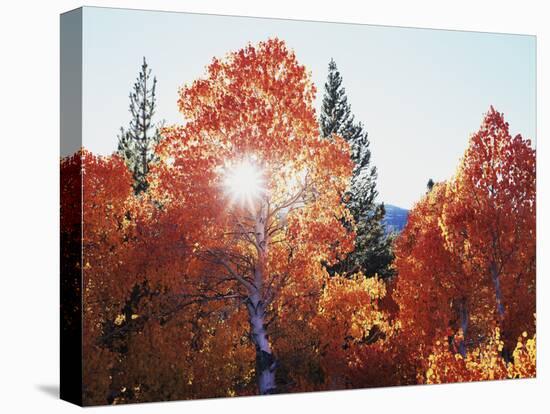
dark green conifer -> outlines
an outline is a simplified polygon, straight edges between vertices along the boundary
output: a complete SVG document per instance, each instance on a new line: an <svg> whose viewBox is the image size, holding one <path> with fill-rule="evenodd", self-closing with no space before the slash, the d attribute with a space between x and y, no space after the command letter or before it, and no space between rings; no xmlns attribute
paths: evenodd
<svg viewBox="0 0 550 414"><path fill-rule="evenodd" d="M330 270L342 274L351 274L360 270L368 277L378 274L382 278L390 277L393 273L390 267L393 257L391 249L391 236L386 235L382 221L385 214L384 205L377 203L376 199L378 194L376 187L377 171L371 162L370 144L367 133L361 122L356 122L346 95L345 89L342 84L342 79L335 62L331 60L323 99L320 117L321 135L329 139L334 133L340 136L350 144L351 150L351 157L355 165L347 198L347 206L353 216L357 226L356 247L354 252Z"/></svg>
<svg viewBox="0 0 550 414"><path fill-rule="evenodd" d="M156 77L151 78L151 72L144 56L142 66L132 90L129 95L130 101L129 110L132 116L127 130L121 126L118 145L118 154L123 157L134 178L134 188L136 195L148 189L147 176L151 163L155 161L154 148L161 138L160 130L163 125L152 123L156 108Z"/></svg>

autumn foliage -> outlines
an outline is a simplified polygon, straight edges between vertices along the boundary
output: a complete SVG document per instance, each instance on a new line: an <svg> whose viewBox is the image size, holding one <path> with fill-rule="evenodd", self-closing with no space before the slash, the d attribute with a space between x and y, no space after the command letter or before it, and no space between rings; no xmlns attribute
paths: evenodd
<svg viewBox="0 0 550 414"><path fill-rule="evenodd" d="M394 277L388 280L360 272L345 277L326 271L354 250L356 225L344 202L353 169L349 146L341 137L321 138L313 104L316 91L309 74L283 42L274 38L212 60L203 77L180 88L178 104L183 122L164 129L148 177L147 191L135 194L132 175L121 158L97 156L83 149L60 163L66 177L82 175L82 235L79 215L62 220L64 240L74 248L82 237L82 260L71 264L83 277L84 400L88 405L213 397L504 378L535 376L535 152L521 136L511 137L502 115L491 108L478 132L474 134L453 179L436 185L412 209L407 226L395 242ZM228 180L245 165L256 191L240 194ZM75 179L62 185L62 214L73 203L79 180Z"/></svg>
<svg viewBox="0 0 550 414"><path fill-rule="evenodd" d="M535 295L535 214L536 208L535 185L535 153L529 142L520 136L511 137L503 116L491 107L479 131L473 135L455 176L447 182L437 184L412 210L407 226L396 244L395 266L399 274L395 296L400 308L400 320L403 332L413 343L416 355L429 363L425 375L428 382L465 381L534 375ZM529 356L525 357L521 348L526 337L532 337Z"/></svg>

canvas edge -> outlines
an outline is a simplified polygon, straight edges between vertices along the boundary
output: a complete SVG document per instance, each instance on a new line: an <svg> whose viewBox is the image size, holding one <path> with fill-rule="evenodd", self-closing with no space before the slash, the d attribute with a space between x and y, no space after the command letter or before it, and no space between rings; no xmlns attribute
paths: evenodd
<svg viewBox="0 0 550 414"><path fill-rule="evenodd" d="M82 328L82 229L82 167L77 177L77 186L81 189L80 194L75 194L77 202L70 207L69 215L78 215L80 243L69 244L60 233L60 389L60 398L71 403L83 406L82 377L83 373ZM60 159L68 154L78 153L82 147L82 86L83 8L78 8L60 15ZM67 248L70 252L69 257L78 259L80 266L74 266L74 263L68 263ZM68 178L61 170L60 183L61 189ZM64 216L60 212L60 231L63 226ZM65 193L60 192L61 201Z"/></svg>

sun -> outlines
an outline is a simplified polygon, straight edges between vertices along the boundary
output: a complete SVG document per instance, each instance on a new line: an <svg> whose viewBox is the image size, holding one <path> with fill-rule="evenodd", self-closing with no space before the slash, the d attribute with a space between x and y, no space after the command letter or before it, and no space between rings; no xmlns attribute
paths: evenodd
<svg viewBox="0 0 550 414"><path fill-rule="evenodd" d="M262 169L254 162L249 159L243 159L236 163L228 166L225 170L224 186L226 191L231 197L233 202L237 202L244 203L251 207L253 206L255 201L260 198L265 191L265 184Z"/></svg>

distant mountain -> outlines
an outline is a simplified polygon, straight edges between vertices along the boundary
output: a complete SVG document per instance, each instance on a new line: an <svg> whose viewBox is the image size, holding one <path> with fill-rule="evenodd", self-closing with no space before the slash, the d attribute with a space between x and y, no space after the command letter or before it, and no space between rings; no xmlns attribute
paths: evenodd
<svg viewBox="0 0 550 414"><path fill-rule="evenodd" d="M387 233L396 232L398 233L402 231L405 226L407 222L408 216L409 211L405 209L389 204L384 204L386 213L384 218L382 221L385 227Z"/></svg>

